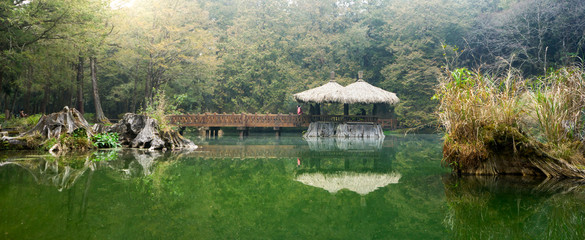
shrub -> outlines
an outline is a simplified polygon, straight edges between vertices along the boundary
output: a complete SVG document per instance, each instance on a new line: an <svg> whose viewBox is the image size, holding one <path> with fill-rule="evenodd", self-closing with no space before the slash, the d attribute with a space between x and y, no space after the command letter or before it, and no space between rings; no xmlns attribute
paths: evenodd
<svg viewBox="0 0 585 240"><path fill-rule="evenodd" d="M177 95L172 99L168 99L165 94L163 90L157 92L154 98L152 103L148 105L146 109L141 110L141 114L143 114L157 120L159 127L161 131L166 132L171 129L170 123L166 117L167 115L180 114L180 112L177 108L183 101L186 97L186 94Z"/></svg>

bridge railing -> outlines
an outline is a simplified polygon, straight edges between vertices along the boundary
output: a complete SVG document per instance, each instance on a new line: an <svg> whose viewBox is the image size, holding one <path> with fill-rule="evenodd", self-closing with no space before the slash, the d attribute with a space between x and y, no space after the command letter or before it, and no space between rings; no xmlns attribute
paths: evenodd
<svg viewBox="0 0 585 240"><path fill-rule="evenodd" d="M308 126L310 123L310 117L306 115L286 114L218 114L215 113L211 114L199 114L177 115L172 115L168 117L171 124L183 126L201 126L224 127L299 127Z"/></svg>
<svg viewBox="0 0 585 240"><path fill-rule="evenodd" d="M396 128L397 123L395 119L381 118L375 116L361 115L307 115L285 114L228 114L206 113L204 114L197 114L175 115L168 116L170 123L174 125L183 126L206 127L307 127L312 122L327 122L346 123L350 122L373 123L381 124L383 128Z"/></svg>

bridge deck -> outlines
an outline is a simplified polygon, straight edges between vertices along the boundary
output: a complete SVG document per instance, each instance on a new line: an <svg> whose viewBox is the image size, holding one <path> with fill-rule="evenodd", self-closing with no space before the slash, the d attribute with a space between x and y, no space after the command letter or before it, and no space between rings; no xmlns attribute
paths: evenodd
<svg viewBox="0 0 585 240"><path fill-rule="evenodd" d="M308 127L311 122L331 122L348 123L350 122L375 123L381 124L383 128L396 128L397 123L395 119L381 118L373 116L361 115L307 115L285 114L217 114L199 114L171 115L169 118L171 124L183 127L189 126L190 127Z"/></svg>

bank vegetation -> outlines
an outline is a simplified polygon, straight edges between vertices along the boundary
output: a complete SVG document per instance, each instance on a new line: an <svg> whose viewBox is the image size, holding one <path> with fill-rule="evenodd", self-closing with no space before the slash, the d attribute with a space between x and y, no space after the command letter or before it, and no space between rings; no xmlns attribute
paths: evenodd
<svg viewBox="0 0 585 240"><path fill-rule="evenodd" d="M585 83L585 69L581 66L563 68L548 72L546 76L526 79L514 68L502 74L468 70L464 68L454 70L443 78L435 96L440 102L438 113L439 118L446 131L443 151L445 164L451 166L457 173L476 174L499 174L544 175L551 177L585 177L584 139Z"/></svg>

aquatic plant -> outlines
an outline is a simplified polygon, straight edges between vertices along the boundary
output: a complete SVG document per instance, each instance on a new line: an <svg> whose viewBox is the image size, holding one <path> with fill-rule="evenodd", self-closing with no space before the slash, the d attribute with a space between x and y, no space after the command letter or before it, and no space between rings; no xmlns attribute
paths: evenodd
<svg viewBox="0 0 585 240"><path fill-rule="evenodd" d="M440 102L438 117L446 131L443 151L444 163L458 172L480 174L497 174L504 173L511 174L585 177L585 172L578 168L584 165L582 150L583 114L585 107L585 85L583 78L585 71L578 67L560 69L543 78L536 80L525 80L513 69L502 75L491 75L465 69L458 69L448 74L441 82L435 96Z"/></svg>
<svg viewBox="0 0 585 240"><path fill-rule="evenodd" d="M92 139L93 140L93 144L95 147L102 148L112 148L121 147L121 146L118 133L112 132L110 133L105 133L95 134Z"/></svg>

